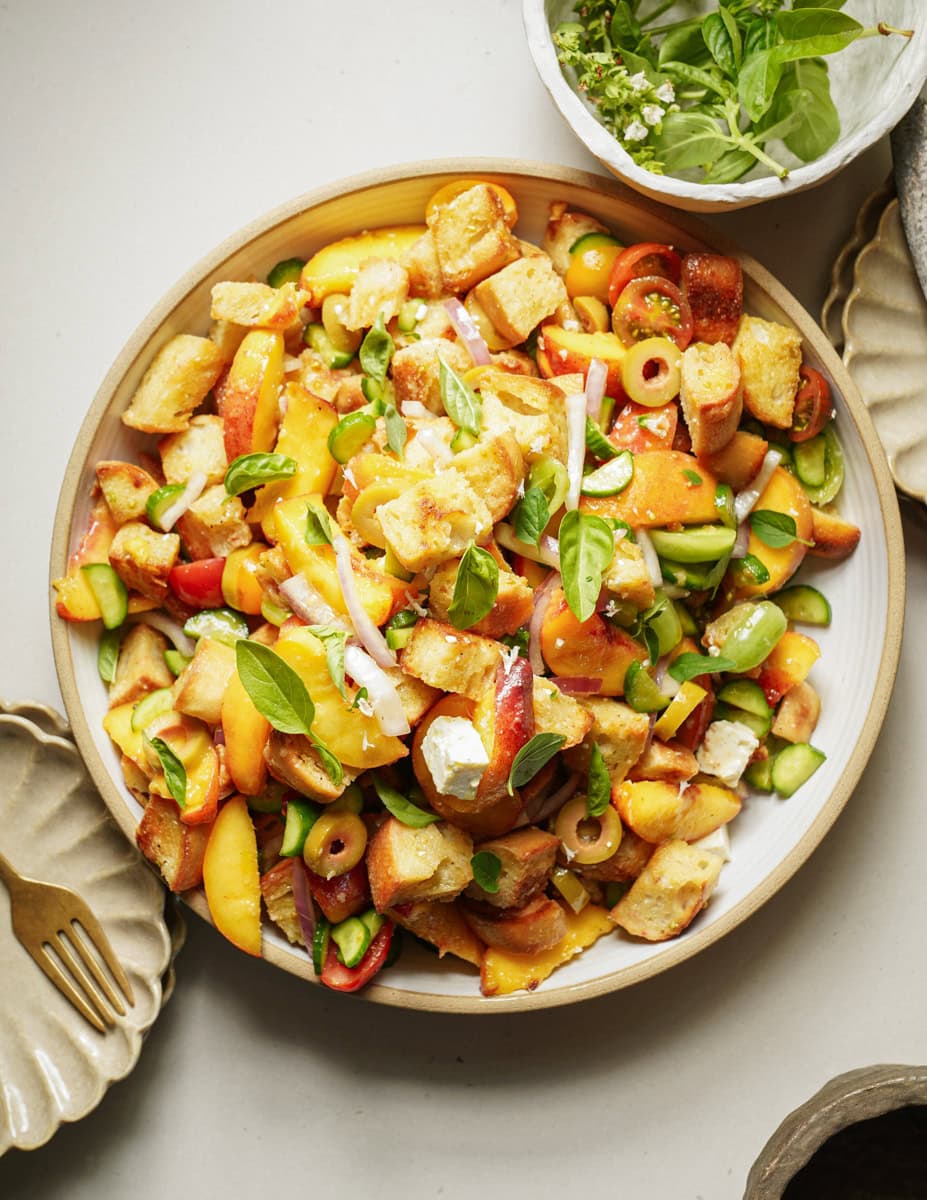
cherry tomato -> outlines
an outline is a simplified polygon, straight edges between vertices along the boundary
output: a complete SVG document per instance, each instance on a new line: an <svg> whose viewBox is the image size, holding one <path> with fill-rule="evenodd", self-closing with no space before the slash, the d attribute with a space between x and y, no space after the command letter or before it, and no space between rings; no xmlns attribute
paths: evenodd
<svg viewBox="0 0 927 1200"><path fill-rule="evenodd" d="M226 559L217 557L179 564L172 569L168 578L170 587L182 602L198 609L221 608L225 602L222 589L222 577Z"/></svg>
<svg viewBox="0 0 927 1200"><path fill-rule="evenodd" d="M833 407L828 381L814 368L802 365L799 370L800 377L804 380L796 396L792 424L789 435L792 442L804 442L821 433L833 416Z"/></svg>
<svg viewBox="0 0 927 1200"><path fill-rule="evenodd" d="M362 862L344 874L327 880L307 868L308 882L314 899L328 920L336 924L361 911L370 905L370 896L366 865Z"/></svg>
<svg viewBox="0 0 927 1200"><path fill-rule="evenodd" d="M612 266L608 284L608 300L613 307L626 286L633 280L643 276L661 276L669 279L673 284L678 284L681 276L682 262L680 255L668 245L657 243L640 243L628 247L618 255Z"/></svg>
<svg viewBox="0 0 927 1200"><path fill-rule="evenodd" d="M672 449L678 421L678 404L674 401L657 408L647 407L631 402L627 404L618 415L607 439L617 447L639 453L656 449Z"/></svg>
<svg viewBox="0 0 927 1200"><path fill-rule="evenodd" d="M353 992L364 986L385 964L388 957L393 937L394 927L393 923L387 920L371 943L364 956L356 967L348 968L339 961L334 941L329 942L323 967L320 977L322 984L336 991Z"/></svg>
<svg viewBox="0 0 927 1200"><path fill-rule="evenodd" d="M652 337L667 337L680 349L684 350L691 340L693 328L692 315L687 302L677 286L662 276L645 276L633 280L622 291L613 309L612 318L613 330L625 346L632 346L635 342Z"/></svg>

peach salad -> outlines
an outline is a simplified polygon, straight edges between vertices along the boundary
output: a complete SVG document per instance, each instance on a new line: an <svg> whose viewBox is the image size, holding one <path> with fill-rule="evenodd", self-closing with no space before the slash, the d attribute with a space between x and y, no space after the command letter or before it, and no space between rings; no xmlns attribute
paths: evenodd
<svg viewBox="0 0 927 1200"><path fill-rule="evenodd" d="M275 265L264 282L223 281L213 286L209 335L178 333L157 351L121 420L145 443L136 460L98 462L90 525L55 589L62 619L102 623L98 663L110 699L104 727L120 753L125 785L143 808L136 841L175 893L202 885L215 926L245 952L261 954L263 914L309 956L323 985L353 992L397 958L401 930L477 969L485 996L535 988L559 966L604 936L660 942L680 935L706 905L731 851L727 828L753 789L790 797L825 759L812 741L821 703L809 676L820 651L810 629L831 621L824 594L792 578L807 555L836 560L853 552L860 532L833 509L844 475L828 380L804 361L796 330L744 313L738 260L654 243L626 244L592 215L554 202L540 247L518 237L516 199L497 183L458 179L429 199L423 224L368 230Z"/></svg>

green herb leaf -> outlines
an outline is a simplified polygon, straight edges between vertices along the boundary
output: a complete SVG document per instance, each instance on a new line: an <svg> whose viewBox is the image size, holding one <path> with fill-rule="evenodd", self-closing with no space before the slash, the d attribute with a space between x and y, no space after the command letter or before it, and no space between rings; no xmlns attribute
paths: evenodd
<svg viewBox="0 0 927 1200"><path fill-rule="evenodd" d="M677 61L698 65L708 60L708 55L701 29L701 21L697 18L677 24L675 28L667 32L660 45L658 55L658 64L661 69L668 63Z"/></svg>
<svg viewBox="0 0 927 1200"><path fill-rule="evenodd" d="M414 804L401 793L386 783L378 773L372 773L373 784L380 801L390 814L402 823L413 828L421 828L441 820L439 815L425 810Z"/></svg>
<svg viewBox="0 0 927 1200"><path fill-rule="evenodd" d="M793 516L773 510L755 510L749 515L750 528L760 541L771 548L783 548L798 540L806 545L810 543L798 537L796 524Z"/></svg>
<svg viewBox="0 0 927 1200"><path fill-rule="evenodd" d="M537 545L540 537L550 520L550 512L544 492L538 487L529 487L512 512L512 520L516 535L520 540L532 545Z"/></svg>
<svg viewBox="0 0 927 1200"><path fill-rule="evenodd" d="M863 24L844 13L819 5L813 8L803 8L777 13L776 24L784 46L790 46L789 55L797 57L799 48L801 57L814 58L840 51L857 39L864 30Z"/></svg>
<svg viewBox="0 0 927 1200"><path fill-rule="evenodd" d="M738 91L740 100L750 119L755 122L759 121L770 107L782 75L783 62L778 53L781 48L777 46L754 54L746 59L738 80Z"/></svg>
<svg viewBox="0 0 927 1200"><path fill-rule="evenodd" d="M355 695L351 708L352 711L360 707L361 703L368 700L368 689L365 687L361 687Z"/></svg>
<svg viewBox="0 0 927 1200"><path fill-rule="evenodd" d="M735 78L740 65L742 54L741 36L735 20L723 6L718 11L708 14L702 22L702 34L706 45L717 66L731 79Z"/></svg>
<svg viewBox="0 0 927 1200"><path fill-rule="evenodd" d="M501 872L501 861L497 855L488 851L480 851L472 856L471 860L474 882L485 892L489 894L496 894L499 890L499 880Z"/></svg>
<svg viewBox="0 0 927 1200"><path fill-rule="evenodd" d="M442 356L438 353L440 394L446 412L454 423L474 436L479 436L481 424L481 401L474 391L455 373Z"/></svg>
<svg viewBox="0 0 927 1200"><path fill-rule="evenodd" d="M671 677L681 683L703 674L712 674L736 669L736 664L729 659L719 656L703 655L696 653L683 653L677 657L669 667L668 672Z"/></svg>
<svg viewBox="0 0 927 1200"><path fill-rule="evenodd" d="M99 643L97 660L98 672L103 682L110 684L115 681L119 652L123 630L121 627L102 631Z"/></svg>
<svg viewBox="0 0 927 1200"><path fill-rule="evenodd" d="M720 184L724 183L735 182L755 166L757 161L756 156L748 151L736 147L729 150L713 163L705 173L703 182Z"/></svg>
<svg viewBox="0 0 927 1200"><path fill-rule="evenodd" d="M510 770L507 787L509 794L513 794L514 789L523 786L531 780L563 746L566 740L564 735L552 733L540 733L533 736L516 754Z"/></svg>
<svg viewBox="0 0 927 1200"><path fill-rule="evenodd" d="M380 383L384 382L394 351L394 341L386 330L381 312L361 343L358 356L363 372Z"/></svg>
<svg viewBox="0 0 927 1200"><path fill-rule="evenodd" d="M588 776L587 793L587 815L591 817L597 817L604 813L609 806L611 794L611 778L604 757L598 745L594 743L591 752Z"/></svg>
<svg viewBox="0 0 927 1200"><path fill-rule="evenodd" d="M246 491L264 484L292 477L297 471L297 462L285 454L256 452L239 456L228 466L224 481L225 490L229 496L237 496Z"/></svg>
<svg viewBox="0 0 927 1200"><path fill-rule="evenodd" d="M666 114L655 145L668 170L678 171L710 164L723 155L731 145L730 139L723 135L716 120L704 113L692 111Z"/></svg>
<svg viewBox="0 0 927 1200"><path fill-rule="evenodd" d="M464 552L458 568L452 600L448 610L449 619L455 627L462 630L468 628L486 616L491 610L498 594L499 570L497 562L489 552L471 543Z"/></svg>
<svg viewBox="0 0 927 1200"><path fill-rule="evenodd" d="M323 741L317 735L309 733L309 739L319 755L324 769L336 787L341 785L343 781L343 768L340 761Z"/></svg>
<svg viewBox="0 0 927 1200"><path fill-rule="evenodd" d="M314 718L314 706L308 691L298 674L270 648L256 642L241 640L236 643L236 665L240 679L252 702L273 728L281 732L311 736L311 725Z"/></svg>
<svg viewBox="0 0 927 1200"><path fill-rule="evenodd" d="M614 555L614 537L611 527L601 517L572 510L565 514L559 530L559 546L563 587L568 606L579 621L585 621L593 614L602 584L603 577Z"/></svg>
<svg viewBox="0 0 927 1200"><path fill-rule="evenodd" d="M306 528L304 536L306 543L310 545L333 544L334 533L331 524L331 520L327 511L307 505L307 515Z"/></svg>
<svg viewBox="0 0 927 1200"><path fill-rule="evenodd" d="M788 148L803 161L808 162L822 156L840 137L840 119L831 96L828 70L825 64L814 60L796 62L791 68L790 79L784 79L783 83L793 81L793 89L786 92L782 105L790 104L797 119L794 127L782 135ZM780 97L778 92L773 109Z"/></svg>
<svg viewBox="0 0 927 1200"><path fill-rule="evenodd" d="M778 31L775 18L769 15L755 17L747 24L743 39L743 55L745 60L755 54L768 49L775 45L778 39Z"/></svg>
<svg viewBox="0 0 927 1200"><path fill-rule="evenodd" d="M384 412L385 424L388 446L401 460L407 439L408 433L406 424L394 405L390 403L386 405Z"/></svg>
<svg viewBox="0 0 927 1200"><path fill-rule="evenodd" d="M615 7L610 26L610 36L614 44L630 49L636 47L641 37L641 27L633 13L631 7L626 0L619 0Z"/></svg>
<svg viewBox="0 0 927 1200"><path fill-rule="evenodd" d="M168 744L161 737L153 737L148 740L158 757L169 792L181 810L186 808L187 775L183 764Z"/></svg>
<svg viewBox="0 0 927 1200"><path fill-rule="evenodd" d="M683 474L690 485L695 486L700 486L703 482L702 476L692 469L684 469Z"/></svg>
<svg viewBox="0 0 927 1200"><path fill-rule="evenodd" d="M343 699L347 700L345 688L345 648L348 635L347 631L320 625L313 625L308 627L309 632L323 643L328 671L333 682Z"/></svg>

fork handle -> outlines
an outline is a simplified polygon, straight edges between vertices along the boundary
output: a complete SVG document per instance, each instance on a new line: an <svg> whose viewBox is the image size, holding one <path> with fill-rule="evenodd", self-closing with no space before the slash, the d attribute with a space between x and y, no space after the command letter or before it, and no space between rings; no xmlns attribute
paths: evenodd
<svg viewBox="0 0 927 1200"><path fill-rule="evenodd" d="M22 878L9 861L0 852L0 876L3 880L12 896L14 890L22 883Z"/></svg>

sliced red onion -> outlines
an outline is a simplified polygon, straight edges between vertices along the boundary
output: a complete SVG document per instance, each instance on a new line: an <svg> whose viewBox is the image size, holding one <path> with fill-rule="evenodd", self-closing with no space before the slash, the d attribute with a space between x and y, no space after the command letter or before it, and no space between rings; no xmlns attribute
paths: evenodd
<svg viewBox="0 0 927 1200"><path fill-rule="evenodd" d="M551 591L561 583L561 578L558 571L553 571L535 591L533 599L534 607L531 619L529 623L529 634L528 657L535 675L543 675L546 669L540 645L540 634L543 621L550 599Z"/></svg>
<svg viewBox="0 0 927 1200"><path fill-rule="evenodd" d="M649 748L653 738L653 733L657 717L657 713L651 713L649 717L649 725L643 749L640 757L643 758Z"/></svg>
<svg viewBox="0 0 927 1200"><path fill-rule="evenodd" d="M662 687L664 679L669 663L669 655L662 655L655 665L653 678L658 687Z"/></svg>
<svg viewBox="0 0 927 1200"><path fill-rule="evenodd" d="M541 535L538 546L533 546L518 539L511 525L504 523L500 523L495 526L494 533L496 540L502 547L529 559L559 570L560 564L559 545L557 539L547 535Z"/></svg>
<svg viewBox="0 0 927 1200"><path fill-rule="evenodd" d="M490 351L478 328L469 313L461 302L455 298L450 298L444 302L444 306L455 330L467 349L475 365L488 365L492 362Z"/></svg>
<svg viewBox="0 0 927 1200"><path fill-rule="evenodd" d="M573 772L562 786L552 793L537 799L528 805L517 823L518 827L530 824L542 822L559 810L563 805L577 791L580 780L580 774Z"/></svg>
<svg viewBox="0 0 927 1200"><path fill-rule="evenodd" d="M782 454L780 450L772 448L767 451L762 464L756 476L749 486L738 493L734 499L734 510L738 523L744 522L765 489L775 470L782 458Z"/></svg>
<svg viewBox="0 0 927 1200"><path fill-rule="evenodd" d="M750 529L749 522L745 519L739 524L736 538L731 551L731 557L734 559L741 559L745 557L748 549Z"/></svg>
<svg viewBox="0 0 927 1200"><path fill-rule="evenodd" d="M587 415L594 421L598 421L600 414L607 381L607 368L604 362L594 357L590 362L586 377L586 407Z"/></svg>
<svg viewBox="0 0 927 1200"><path fill-rule="evenodd" d="M214 745L219 746L225 746L226 743L224 731L221 725L217 726L213 736Z"/></svg>
<svg viewBox="0 0 927 1200"><path fill-rule="evenodd" d="M636 531L637 542L642 552L650 581L655 588L663 587L662 571L657 553L650 537L646 530L641 529Z"/></svg>
<svg viewBox="0 0 927 1200"><path fill-rule="evenodd" d="M204 490L207 482L207 476L201 471L196 471L190 477L184 489L175 502L166 509L161 516L159 526L163 532L169 532L177 521L200 496Z"/></svg>
<svg viewBox="0 0 927 1200"><path fill-rule="evenodd" d="M291 879L295 908L302 936L307 950L311 956L316 926L316 917L314 904L309 887L305 868L301 859L297 857L292 860Z"/></svg>
<svg viewBox="0 0 927 1200"><path fill-rule="evenodd" d="M578 508L585 456L586 393L569 394L565 400L568 440L567 467L569 482L569 487L565 501L565 506L568 511Z"/></svg>
<svg viewBox="0 0 927 1200"><path fill-rule="evenodd" d="M333 610L313 585L312 586L300 572L279 585L279 589L296 615L308 624L324 625L343 630L350 631L350 626L343 616Z"/></svg>
<svg viewBox="0 0 927 1200"><path fill-rule="evenodd" d="M336 559L336 568L344 599L356 636L376 663L383 667L397 666L396 657L387 644L384 637L372 620L360 600L355 581L349 543L341 533L335 533L334 544Z"/></svg>
<svg viewBox="0 0 927 1200"><path fill-rule="evenodd" d="M402 736L410 732L410 726L404 712L399 694L393 682L373 658L358 646L348 644L345 648L345 671L358 686L366 688L374 716L381 731L389 736Z"/></svg>
<svg viewBox="0 0 927 1200"><path fill-rule="evenodd" d="M414 438L414 443L423 448L428 455L438 463L450 462L454 456L449 447L431 427L418 428Z"/></svg>
<svg viewBox="0 0 927 1200"><path fill-rule="evenodd" d="M566 677L552 676L551 680L561 691L570 694L596 694L600 689L603 682L601 678L583 677Z"/></svg>
<svg viewBox="0 0 927 1200"><path fill-rule="evenodd" d="M128 618L131 623L136 623L146 624L160 632L167 637L177 651L187 657L191 657L195 654L196 643L184 633L179 623L162 613L155 611L147 611Z"/></svg>

